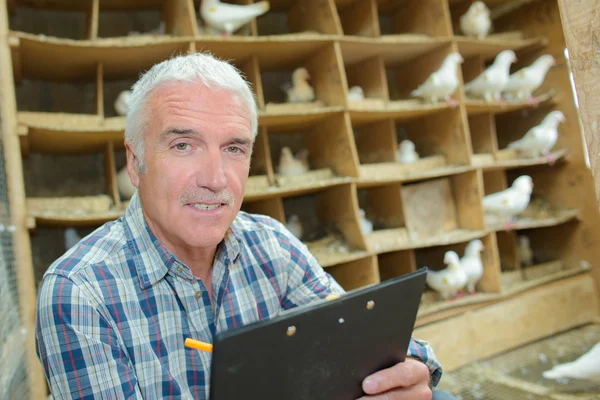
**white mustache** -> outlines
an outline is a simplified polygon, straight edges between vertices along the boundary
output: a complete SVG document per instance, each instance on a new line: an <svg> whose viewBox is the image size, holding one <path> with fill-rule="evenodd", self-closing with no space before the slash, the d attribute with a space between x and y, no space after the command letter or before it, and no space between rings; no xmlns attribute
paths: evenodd
<svg viewBox="0 0 600 400"><path fill-rule="evenodd" d="M227 205L232 205L235 200L234 196L229 192L222 192L216 193L209 190L200 190L202 191L187 192L183 193L180 200L182 206L192 203L213 203L218 202L223 203Z"/></svg>

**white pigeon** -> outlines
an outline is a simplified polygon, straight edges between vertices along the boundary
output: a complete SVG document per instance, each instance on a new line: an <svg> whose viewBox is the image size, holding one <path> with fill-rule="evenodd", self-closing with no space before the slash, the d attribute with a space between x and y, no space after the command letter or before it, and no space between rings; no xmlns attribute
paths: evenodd
<svg viewBox="0 0 600 400"><path fill-rule="evenodd" d="M81 238L76 229L71 227L66 229L65 229L64 233L65 249L68 250L75 246L81 239Z"/></svg>
<svg viewBox="0 0 600 400"><path fill-rule="evenodd" d="M296 237L300 240L302 239L303 233L303 227L299 217L297 215L293 214L288 219L286 225L289 231Z"/></svg>
<svg viewBox="0 0 600 400"><path fill-rule="evenodd" d="M129 105L132 92L131 90L125 90L121 92L120 93L114 103L114 108L118 115L122 116L126 116L128 112Z"/></svg>
<svg viewBox="0 0 600 400"><path fill-rule="evenodd" d="M508 82L503 90L506 98L510 100L527 101L535 106L538 102L533 96L533 92L541 86L549 70L552 66L556 65L556 61L553 56L548 54L540 57L533 63L529 66L522 69L510 75Z"/></svg>
<svg viewBox="0 0 600 400"><path fill-rule="evenodd" d="M513 225L511 222L514 217L524 211L529 204L533 187L533 182L530 176L526 175L521 175L514 181L510 187L502 191L487 195L483 200L483 205L485 213L500 217L505 220L505 229L510 230Z"/></svg>
<svg viewBox="0 0 600 400"><path fill-rule="evenodd" d="M313 87L308 82L310 75L307 69L303 67L298 67L292 74L292 80L291 85L288 83L284 84L282 88L286 93L288 103L303 103L315 101L315 93Z"/></svg>
<svg viewBox="0 0 600 400"><path fill-rule="evenodd" d="M348 94L348 99L351 101L360 101L364 99L364 92L361 86L353 86L349 89Z"/></svg>
<svg viewBox="0 0 600 400"><path fill-rule="evenodd" d="M543 377L547 379L572 379L581 380L600 381L600 341L589 350L574 361L556 365L549 370L543 372Z"/></svg>
<svg viewBox="0 0 600 400"><path fill-rule="evenodd" d="M429 76L427 80L416 89L411 92L411 96L423 98L436 105L440 99L444 99L453 106L457 103L449 97L457 90L459 83L457 74L459 65L464 61L463 57L457 52L453 52L445 58L440 68Z"/></svg>
<svg viewBox="0 0 600 400"><path fill-rule="evenodd" d="M523 157L535 158L549 155L550 151L556 143L558 138L558 125L562 122L566 121L564 114L560 111L556 110L549 113L540 124L530 129L521 139L512 142L508 144L507 148L517 150ZM553 164L555 160L551 159L549 163Z"/></svg>
<svg viewBox="0 0 600 400"><path fill-rule="evenodd" d="M519 242L518 245L519 255L521 266L527 267L533 265L533 252L530 246L530 239L524 235L520 235L518 238Z"/></svg>
<svg viewBox="0 0 600 400"><path fill-rule="evenodd" d="M292 176L301 175L309 171L308 165L302 156L303 152L299 152L295 158L290 148L285 146L281 149L280 160L278 167L278 173L283 176Z"/></svg>
<svg viewBox="0 0 600 400"><path fill-rule="evenodd" d="M363 234L368 235L372 233L373 229L373 223L369 220L366 218L366 214L364 210L363 209L359 209L360 222L360 226L363 233Z"/></svg>
<svg viewBox="0 0 600 400"><path fill-rule="evenodd" d="M492 23L490 16L490 11L483 1L475 1L469 8L467 12L460 17L460 29L465 36L476 37L481 40L485 38L489 33L491 29Z"/></svg>
<svg viewBox="0 0 600 400"><path fill-rule="evenodd" d="M407 139L402 140L398 146L397 153L397 161L403 164L413 163L419 160L420 156L415 150L415 144L411 141Z"/></svg>
<svg viewBox="0 0 600 400"><path fill-rule="evenodd" d="M467 276L464 270L460 266L460 261L456 252L452 251L446 251L444 258L444 262L447 266L446 268L440 271L435 271L429 270L427 273L426 281L429 286L440 294L442 299L446 300L456 295L459 291L463 289L467 281Z"/></svg>
<svg viewBox="0 0 600 400"><path fill-rule="evenodd" d="M136 188L131 182L126 165L117 174L117 186L120 194L122 198L129 199L132 197L136 189Z"/></svg>
<svg viewBox="0 0 600 400"><path fill-rule="evenodd" d="M219 31L225 36L230 36L244 25L269 11L270 7L269 1L261 1L257 3L245 5L240 5L224 3L218 0L201 0L200 14L205 25L211 29Z"/></svg>
<svg viewBox="0 0 600 400"><path fill-rule="evenodd" d="M480 253L484 250L484 246L481 240L473 240L468 243L463 256L460 261L461 268L464 270L467 275L467 281L466 286L470 294L475 293L475 287L477 283L482 277L484 270L483 264Z"/></svg>
<svg viewBox="0 0 600 400"><path fill-rule="evenodd" d="M511 64L517 61L514 51L510 50L506 50L499 53L496 57L492 65L477 77L465 85L465 92L475 97L482 97L488 102L494 100L501 101L501 93L508 82Z"/></svg>

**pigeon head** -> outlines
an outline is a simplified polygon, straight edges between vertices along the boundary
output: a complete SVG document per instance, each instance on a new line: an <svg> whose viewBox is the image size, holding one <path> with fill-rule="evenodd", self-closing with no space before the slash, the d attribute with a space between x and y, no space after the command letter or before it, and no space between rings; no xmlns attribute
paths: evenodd
<svg viewBox="0 0 600 400"><path fill-rule="evenodd" d="M534 62L533 66L537 68L543 68L546 70L555 65L556 65L556 61L554 57L549 54L547 54L540 57Z"/></svg>
<svg viewBox="0 0 600 400"><path fill-rule="evenodd" d="M527 236L523 235L520 235L519 238L519 242L522 247L529 247L530 241L530 240Z"/></svg>
<svg viewBox="0 0 600 400"><path fill-rule="evenodd" d="M399 145L399 150L402 152L411 152L415 150L415 145L412 141L408 140L403 140Z"/></svg>
<svg viewBox="0 0 600 400"><path fill-rule="evenodd" d="M445 63L449 63L455 65L459 64L464 62L464 58L462 56L459 52L453 52L446 57L445 62Z"/></svg>
<svg viewBox="0 0 600 400"><path fill-rule="evenodd" d="M484 246L482 241L480 240L472 240L467 246L465 252L465 253L470 254L476 254L484 250Z"/></svg>
<svg viewBox="0 0 600 400"><path fill-rule="evenodd" d="M553 125L558 125L559 122L566 122L566 118L562 112L558 110L557 110L550 112L545 118L543 122L544 123L548 122L552 124Z"/></svg>
<svg viewBox="0 0 600 400"><path fill-rule="evenodd" d="M292 75L292 80L297 83L298 82L304 82L310 79L310 75L307 69L303 67L300 67L295 70Z"/></svg>
<svg viewBox="0 0 600 400"><path fill-rule="evenodd" d="M527 175L524 175L520 176L513 182L512 187L520 192L524 193L531 194L534 185L531 177Z"/></svg>
<svg viewBox="0 0 600 400"><path fill-rule="evenodd" d="M448 265L449 266L447 267L454 268L458 267L460 262L459 259L458 254L454 251L447 251L444 256L444 264Z"/></svg>
<svg viewBox="0 0 600 400"><path fill-rule="evenodd" d="M358 86L354 86L349 89L349 93L352 94L360 95L364 95L364 91L363 91L362 87Z"/></svg>
<svg viewBox="0 0 600 400"><path fill-rule="evenodd" d="M365 218L366 214L364 210L365 209L359 208L359 215L361 218Z"/></svg>
<svg viewBox="0 0 600 400"><path fill-rule="evenodd" d="M286 146L284 146L281 150L281 161L289 161L293 159L294 159L293 153L292 152L290 148Z"/></svg>
<svg viewBox="0 0 600 400"><path fill-rule="evenodd" d="M288 223L299 223L300 220L298 216L294 214L288 218Z"/></svg>
<svg viewBox="0 0 600 400"><path fill-rule="evenodd" d="M517 58L515 52L511 50L504 50L498 54L494 62L494 64L499 63L503 65L509 65L517 61Z"/></svg>
<svg viewBox="0 0 600 400"><path fill-rule="evenodd" d="M481 1L475 1L469 8L469 12L473 13L473 14L478 16L483 15L489 15L489 10L485 3Z"/></svg>

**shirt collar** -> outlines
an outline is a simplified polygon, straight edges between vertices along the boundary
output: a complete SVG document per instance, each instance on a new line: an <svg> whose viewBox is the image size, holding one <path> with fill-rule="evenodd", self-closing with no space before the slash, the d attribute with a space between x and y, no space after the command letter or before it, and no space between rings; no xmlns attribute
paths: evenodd
<svg viewBox="0 0 600 400"><path fill-rule="evenodd" d="M141 288L146 289L165 277L165 276L174 265L181 266L185 265L165 247L160 242L150 228L146 221L138 191L135 191L124 214L124 222L127 244L133 255L134 262L140 281ZM217 248L214 265L218 265L217 260L224 255L230 261L234 261L240 253L240 234L235 222L227 231L223 240ZM186 267L176 273L187 279L193 279L190 269Z"/></svg>

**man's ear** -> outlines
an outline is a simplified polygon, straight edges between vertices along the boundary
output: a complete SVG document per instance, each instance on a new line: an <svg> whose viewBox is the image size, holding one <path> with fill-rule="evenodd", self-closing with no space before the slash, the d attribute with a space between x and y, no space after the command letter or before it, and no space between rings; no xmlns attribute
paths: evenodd
<svg viewBox="0 0 600 400"><path fill-rule="evenodd" d="M131 144L129 142L125 141L127 165L128 174L133 185L137 188L139 187L139 159L133 151Z"/></svg>

